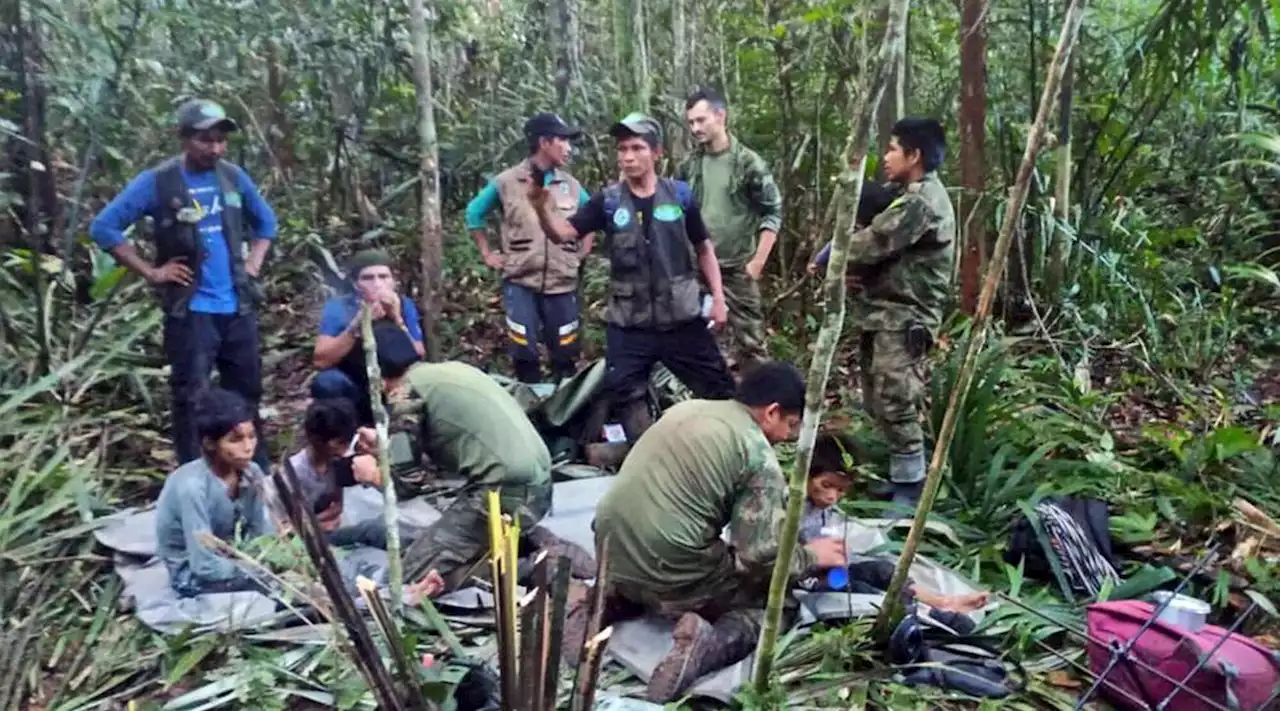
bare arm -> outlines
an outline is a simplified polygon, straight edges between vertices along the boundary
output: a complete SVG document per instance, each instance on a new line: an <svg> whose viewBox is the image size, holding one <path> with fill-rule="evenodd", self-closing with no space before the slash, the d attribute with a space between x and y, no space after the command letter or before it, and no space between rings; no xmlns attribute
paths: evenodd
<svg viewBox="0 0 1280 711"><path fill-rule="evenodd" d="M125 242L110 250L111 255L120 263L135 273L141 276L148 281L154 283L154 269L137 251L132 243Z"/></svg>
<svg viewBox="0 0 1280 711"><path fill-rule="evenodd" d="M255 278L259 276L271 243L269 239L258 238L252 241L249 255L245 265L245 271L251 276Z"/></svg>
<svg viewBox="0 0 1280 711"><path fill-rule="evenodd" d="M767 261L776 243L777 237L776 231L771 229L762 229L759 235L759 240L757 249L752 261L756 261L762 265Z"/></svg>
<svg viewBox="0 0 1280 711"><path fill-rule="evenodd" d="M335 367L351 350L357 342L356 332L359 327L360 316L358 312L357 315L339 336L318 335L313 352L313 367L319 370ZM415 341L415 348L421 356L424 350L420 342Z"/></svg>

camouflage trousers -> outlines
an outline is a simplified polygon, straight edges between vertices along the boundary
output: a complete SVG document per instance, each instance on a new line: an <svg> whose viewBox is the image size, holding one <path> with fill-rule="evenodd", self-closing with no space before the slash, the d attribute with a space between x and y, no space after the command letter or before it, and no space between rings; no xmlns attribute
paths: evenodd
<svg viewBox="0 0 1280 711"><path fill-rule="evenodd" d="M455 589L469 577L476 565L486 556L490 547L487 487L476 486L467 488L443 513L441 517L418 536L403 553L405 581L419 581L433 568L444 578L447 592ZM499 488L501 510L518 522L523 537L550 511L552 499L552 484L548 481L542 484L527 486L519 485Z"/></svg>
<svg viewBox="0 0 1280 711"><path fill-rule="evenodd" d="M768 358L759 283L750 277L743 266L726 266L721 268L721 276L728 314L728 327L722 339L722 349L732 357L740 371Z"/></svg>
<svg viewBox="0 0 1280 711"><path fill-rule="evenodd" d="M864 406L884 436L893 454L912 454L921 450L924 443L921 421L926 391L926 353L913 354L908 347L905 331L860 331L859 336L859 367Z"/></svg>

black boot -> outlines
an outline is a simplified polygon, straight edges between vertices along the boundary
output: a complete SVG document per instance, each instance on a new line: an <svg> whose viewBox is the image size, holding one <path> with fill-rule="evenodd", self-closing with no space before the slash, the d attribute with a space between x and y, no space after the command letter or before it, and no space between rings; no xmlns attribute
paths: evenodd
<svg viewBox="0 0 1280 711"><path fill-rule="evenodd" d="M539 362L535 360L518 360L513 361L513 367L517 379L524 383L531 384L540 382L541 378L541 368Z"/></svg>
<svg viewBox="0 0 1280 711"><path fill-rule="evenodd" d="M655 668L647 686L646 699L653 703L669 703L682 697L703 675L718 671L745 658L755 649L760 632L759 611L734 611L721 616L714 625L696 613L686 613L679 620L674 631L674 646Z"/></svg>

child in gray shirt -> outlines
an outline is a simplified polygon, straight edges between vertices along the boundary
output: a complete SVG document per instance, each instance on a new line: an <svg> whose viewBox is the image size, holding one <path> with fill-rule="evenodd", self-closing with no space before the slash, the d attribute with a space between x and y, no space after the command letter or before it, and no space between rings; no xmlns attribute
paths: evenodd
<svg viewBox="0 0 1280 711"><path fill-rule="evenodd" d="M202 536L209 535L232 544L237 538L247 540L270 532L260 492L263 473L252 460L257 443L252 407L236 393L213 387L199 396L196 404L195 421L204 456L181 466L166 480L157 504L156 527L158 554L169 570L171 587L184 597L210 592L231 592L245 590L265 591L265 585L230 558L222 556L202 541Z"/></svg>

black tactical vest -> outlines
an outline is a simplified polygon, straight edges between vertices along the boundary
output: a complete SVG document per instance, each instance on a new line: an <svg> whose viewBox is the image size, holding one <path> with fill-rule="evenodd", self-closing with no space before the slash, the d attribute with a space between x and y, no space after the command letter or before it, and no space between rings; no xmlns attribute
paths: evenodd
<svg viewBox="0 0 1280 711"><path fill-rule="evenodd" d="M607 252L611 265L611 289L607 321L615 326L668 329L697 318L700 312L699 289L694 251L687 234L683 209L675 180L659 178L651 213L642 217L647 227L638 220L631 193L619 182L605 188L606 234Z"/></svg>
<svg viewBox="0 0 1280 711"><path fill-rule="evenodd" d="M156 264L161 265L177 257L184 257L194 276L190 286L167 283L158 287L163 307L169 315L184 316L197 287L205 254L198 232L198 225L178 219L179 210L194 205L182 172L182 155L165 161L156 168L156 187L159 211L153 234L156 246ZM253 310L258 300L257 292L244 268L243 248L244 240L244 214L235 165L220 160L216 167L220 190L222 233L227 244L232 270L232 278L238 302L238 313L245 314Z"/></svg>

